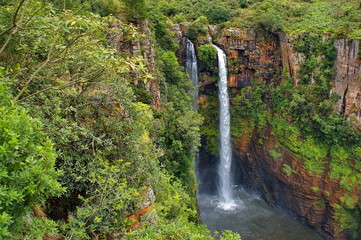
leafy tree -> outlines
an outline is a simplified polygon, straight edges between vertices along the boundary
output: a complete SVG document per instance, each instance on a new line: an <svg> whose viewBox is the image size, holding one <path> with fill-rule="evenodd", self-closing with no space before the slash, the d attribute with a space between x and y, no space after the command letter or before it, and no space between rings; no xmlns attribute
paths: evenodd
<svg viewBox="0 0 361 240"><path fill-rule="evenodd" d="M214 61L216 60L217 56L217 51L215 47L213 45L209 44L204 44L206 45L201 45L198 52L199 54L199 56L198 56L201 61L201 62L205 67L210 68L213 66L214 66Z"/></svg>
<svg viewBox="0 0 361 240"><path fill-rule="evenodd" d="M63 190L57 180L60 174L54 167L55 161L55 155L52 142L46 136L42 130L43 127L40 121L29 116L26 110L13 102L9 90L6 86L2 77L0 83L0 143L1 146L0 155L1 160L0 167L0 238L18 238L25 237L36 238L40 237L48 231L54 231L54 224L48 221L44 222L37 220L29 221L25 216L31 214L31 207L42 204L49 198L60 194ZM28 231L33 228L37 228L37 231Z"/></svg>
<svg viewBox="0 0 361 240"><path fill-rule="evenodd" d="M200 17L193 21L191 25L189 27L186 34L187 37L192 40L196 40L199 36L204 36L206 35L208 31L207 27L208 21L207 17L203 16L200 16Z"/></svg>
<svg viewBox="0 0 361 240"><path fill-rule="evenodd" d="M230 18L230 10L221 5L215 5L208 7L208 8L205 12L205 16L208 18L209 22L213 24L217 24L228 21Z"/></svg>
<svg viewBox="0 0 361 240"><path fill-rule="evenodd" d="M182 86L182 83L184 83L185 77L184 69L178 65L178 60L174 52L168 51L164 53L163 53L161 57L162 60L164 65L163 70L165 76L167 81L172 84L174 85L178 85Z"/></svg>
<svg viewBox="0 0 361 240"><path fill-rule="evenodd" d="M144 0L120 0L123 2L124 6L124 12L126 13L128 20L133 21L137 19L143 19L146 17L147 11L146 1Z"/></svg>

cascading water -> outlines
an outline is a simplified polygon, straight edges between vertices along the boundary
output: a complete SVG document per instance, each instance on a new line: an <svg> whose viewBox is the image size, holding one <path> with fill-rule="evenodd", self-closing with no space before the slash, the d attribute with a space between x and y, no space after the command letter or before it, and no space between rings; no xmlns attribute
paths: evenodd
<svg viewBox="0 0 361 240"><path fill-rule="evenodd" d="M193 102L192 100L193 106L193 110L197 111L198 107L197 103L198 97L198 71L197 60L193 43L188 39L186 37L186 68L191 80L192 80L192 84L194 88L193 95Z"/></svg>
<svg viewBox="0 0 361 240"><path fill-rule="evenodd" d="M230 119L229 100L227 84L227 78L226 57L225 53L219 47L215 46L217 50L218 60L219 76L219 80L218 84L219 88L219 116L220 146L219 151L220 159L218 171L219 177L219 195L220 199L218 205L219 208L226 211L231 211L237 208L237 206L234 201L232 191L231 174L232 152L230 137Z"/></svg>
<svg viewBox="0 0 361 240"><path fill-rule="evenodd" d="M192 106L193 104L193 110L196 111L198 110L198 106L197 102L198 98L198 81L199 83L198 76L198 71L197 60L195 52L195 49L193 44L189 39L185 38L186 40L186 69L192 81L192 84L194 88L193 93ZM199 184L200 184L200 179L198 175L199 171L198 170L199 154L200 153L196 152L195 157L195 167L196 177ZM197 148L196 146L193 147Z"/></svg>

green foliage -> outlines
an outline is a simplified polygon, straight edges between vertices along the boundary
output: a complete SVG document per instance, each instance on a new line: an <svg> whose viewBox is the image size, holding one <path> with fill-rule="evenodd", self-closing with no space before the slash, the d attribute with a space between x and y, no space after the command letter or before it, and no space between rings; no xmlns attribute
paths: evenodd
<svg viewBox="0 0 361 240"><path fill-rule="evenodd" d="M287 164L283 164L283 171L287 174L285 175L290 176L291 175L293 171L291 167Z"/></svg>
<svg viewBox="0 0 361 240"><path fill-rule="evenodd" d="M183 21L191 22L203 15L208 17L210 23L214 23L219 24L225 22L234 27L246 27L244 28L258 27L272 33L282 30L288 33L297 33L302 31L306 31L316 33L333 33L335 37L349 37L355 39L360 39L361 35L360 26L361 14L359 10L359 5L358 1L340 0L296 1L284 0L218 0L198 1L186 0L178 1L174 0L166 1L158 1L152 0L155 9L156 9L172 19L176 22Z"/></svg>
<svg viewBox="0 0 361 240"><path fill-rule="evenodd" d="M165 151L164 156L161 157L161 162L165 164L166 169L180 179L183 183L190 191L193 187L195 182L193 169L193 163L195 151L195 146L198 146L200 141L199 128L203 121L199 114L193 111L190 106L191 100L191 84L184 70L184 68L179 66L177 58L173 52L168 51L164 52L163 53L160 59L163 64L162 72L165 78L165 85L169 104L165 105L167 109L167 112L163 113L160 120L163 121L164 126L159 134L163 136L160 140L160 145Z"/></svg>
<svg viewBox="0 0 361 240"><path fill-rule="evenodd" d="M110 164L107 160L99 159L96 173L91 171L89 178L89 183L97 186L86 198L81 197L82 202L83 200L82 206L77 208L76 215L75 217L70 219L69 223L62 226L66 239L81 239L88 238L89 233L95 234L99 236L105 236L108 234L119 235L115 233L120 230L123 231L129 226L128 220L123 217L130 212L135 210L131 208L137 206L136 204L141 202L140 197L141 189L135 186L130 186L127 179L127 171L133 171L133 169L130 162L117 161ZM132 203L135 205L132 206L128 203ZM112 208L112 212L108 210Z"/></svg>
<svg viewBox="0 0 361 240"><path fill-rule="evenodd" d="M96 0L92 1L74 0L49 0L54 6L56 8L62 10L70 10L79 11L83 13L83 14L87 14L90 11L94 13L100 14L102 16L106 16L112 13L114 13L113 14L118 12L124 8L124 6L121 0Z"/></svg>
<svg viewBox="0 0 361 240"><path fill-rule="evenodd" d="M214 96L208 96L206 100L201 104L200 105L199 111L202 116L203 116L205 120L203 125L201 127L201 132L202 136L204 136L206 140L206 146L205 146L208 151L215 155L218 155L218 150L219 130L218 123L219 119L218 106L218 99L216 95L212 95ZM203 107L203 105L205 106L207 107Z"/></svg>
<svg viewBox="0 0 361 240"><path fill-rule="evenodd" d="M279 13L276 9L272 8L264 12L262 12L257 16L255 17L254 21L256 25L256 27L258 27L271 33L276 33L284 29L284 27L282 19Z"/></svg>
<svg viewBox="0 0 361 240"><path fill-rule="evenodd" d="M208 19L210 24L219 24L228 21L230 18L230 10L221 5L213 5L208 7L205 12L205 15Z"/></svg>
<svg viewBox="0 0 361 240"><path fill-rule="evenodd" d="M220 237L220 240L241 240L241 238L239 234L237 233L235 233L229 230L224 230L226 231L223 231Z"/></svg>
<svg viewBox="0 0 361 240"><path fill-rule="evenodd" d="M200 17L193 21L189 27L185 36L191 40L195 40L199 37L201 36L205 36L208 32L207 25L208 25L208 21L207 17L203 16L200 16Z"/></svg>
<svg viewBox="0 0 361 240"><path fill-rule="evenodd" d="M153 100L153 98L151 94L142 87L134 86L132 86L133 91L137 99L137 101L139 101L146 104L151 104Z"/></svg>
<svg viewBox="0 0 361 240"><path fill-rule="evenodd" d="M157 69L159 78L155 81L162 86L163 102L162 109L158 110L146 104L151 103L152 95L142 86L148 84L150 74L141 58L110 48L107 37L120 36L123 44L128 44L140 37L133 26L118 22L118 27L108 28L116 19L109 17L102 17L87 12L87 5L80 11L58 11L50 5L42 6L42 2L34 0L28 2L27 9L21 6L19 11L25 17L17 23L22 26L11 34L5 31L2 36L8 43L2 50L9 56L3 63L8 70L6 81L11 84L16 100L29 110L29 114L38 118L44 123L44 129L52 140L57 151L56 165L63 173L61 184L66 187L66 191L61 197L52 199L47 203L49 217L59 220L60 235L65 239L87 239L123 235L131 223L124 216L141 209L144 191L149 187L153 188L157 201L156 214L167 220L171 224L178 218L182 218L184 222L198 222L194 198L195 188L193 166L194 154L199 143L199 126L202 122L200 116L191 110L191 85L183 68L178 65L178 61L171 47L167 47L167 41L175 46L169 26L162 20L154 27L159 29L155 40L168 49L157 49L158 62ZM0 19L1 26L11 26L11 14L16 10L17 5L6 5ZM53 231L54 222L44 220L43 227L36 227L43 233ZM22 223L21 230L32 239L36 238L31 228ZM1 221L9 225L11 220L7 214L1 214ZM151 214L152 221L155 225L158 218ZM64 8L78 8L75 1L73 7L65 6ZM40 195L39 204L46 199ZM133 20L139 17L130 12ZM163 30L168 35L161 38ZM14 81L14 76L18 77L19 81ZM48 193L54 188L49 187ZM34 120L34 126L39 122Z"/></svg>
<svg viewBox="0 0 361 240"><path fill-rule="evenodd" d="M249 120L250 119L254 120L254 124L257 129L260 130L266 125L266 106L263 100L265 93L265 88L262 84L256 83L252 83L252 86L243 88L241 90L237 95L233 96L231 100L233 104L231 106L231 116L239 116L239 118L235 117L231 118L231 131L238 135L242 135L236 133L238 128L238 131L242 129L237 122L244 118Z"/></svg>
<svg viewBox="0 0 361 240"><path fill-rule="evenodd" d="M280 158L282 155L282 154L278 152L274 149L272 149L268 151L271 156L276 160Z"/></svg>
<svg viewBox="0 0 361 240"><path fill-rule="evenodd" d="M155 239L164 240L171 239L184 240L182 239L189 240L195 239L206 240L210 240L214 238L209 235L209 231L204 227L197 226L193 223L188 222L183 219L179 219L175 222L171 222L163 219L160 221L158 221L154 224L145 223L141 228L135 231L126 234L124 239L129 240L142 240Z"/></svg>
<svg viewBox="0 0 361 240"><path fill-rule="evenodd" d="M215 47L212 45L210 44L200 45L198 52L198 57L201 62L205 67L210 68L213 66L217 57L217 51Z"/></svg>
<svg viewBox="0 0 361 240"><path fill-rule="evenodd" d="M178 65L178 61L176 56L174 52L169 51L162 53L161 59L164 65L163 70L166 79L170 84L177 85L182 85L186 76L184 70L181 66Z"/></svg>
<svg viewBox="0 0 361 240"><path fill-rule="evenodd" d="M312 191L316 192L320 191L319 187L315 186L314 186L310 188L312 189Z"/></svg>
<svg viewBox="0 0 361 240"><path fill-rule="evenodd" d="M157 16L153 16L154 20L154 22L152 26L153 31L158 45L167 51L171 51L175 52L179 47L175 42L173 37L174 33L167 22L163 20L159 20Z"/></svg>
<svg viewBox="0 0 361 240"><path fill-rule="evenodd" d="M356 1L340 0L298 1L276 0L255 1L247 0L240 0L240 7L245 9L238 10L232 21L232 26L245 27L250 27L259 26L267 31L274 32L280 29L289 33L297 33L301 31L306 31L319 34L324 33L332 33L337 37L347 37L360 39L360 16L359 6Z"/></svg>
<svg viewBox="0 0 361 240"><path fill-rule="evenodd" d="M341 225L340 226L340 230L339 228L338 232L344 229L352 229L352 235L354 239L356 239L360 237L360 231L359 233L360 226L360 222L359 220L361 217L359 208L357 209L352 210L345 208L340 205L336 204L335 209L337 210L336 215L336 220L338 220Z"/></svg>
<svg viewBox="0 0 361 240"><path fill-rule="evenodd" d="M239 0L239 4L241 8L245 8L249 7L249 5L259 2L261 2L264 0Z"/></svg>
<svg viewBox="0 0 361 240"><path fill-rule="evenodd" d="M305 54L306 58L300 70L300 75L301 83L308 84L314 81L316 84L310 90L319 93L313 97L320 97L322 98L311 99L318 102L323 100L328 96L330 88L330 84L326 79L333 78L334 73L332 68L336 57L336 49L333 44L333 38L330 38L323 40L321 36L309 34L307 32L299 35L295 49L300 52Z"/></svg>
<svg viewBox="0 0 361 240"><path fill-rule="evenodd" d="M133 21L137 19L143 19L146 17L147 11L146 1L144 0L120 0L122 1L124 5L124 9L123 10L126 15L128 20Z"/></svg>
<svg viewBox="0 0 361 240"><path fill-rule="evenodd" d="M60 174L54 167L55 161L55 156L52 143L45 135L43 131L41 122L37 119L30 117L25 109L12 101L9 91L1 78L0 87L0 146L1 144L0 155L1 160L0 167L0 181L1 185L0 194L0 237L16 239L17 237L26 236L30 238L39 238L47 231L54 231L54 224L48 221L45 222L34 219L30 224L25 217L31 213L30 207L43 204L49 198L60 194L63 190L57 180ZM28 231L33 228L38 228L37 231ZM25 236L21 233L25 231Z"/></svg>

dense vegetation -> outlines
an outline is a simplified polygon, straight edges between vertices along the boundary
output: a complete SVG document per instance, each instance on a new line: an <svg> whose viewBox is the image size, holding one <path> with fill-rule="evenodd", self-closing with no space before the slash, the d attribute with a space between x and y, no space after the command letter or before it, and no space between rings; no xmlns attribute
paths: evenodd
<svg viewBox="0 0 361 240"><path fill-rule="evenodd" d="M336 0L227 0L170 0L16 0L12 1L0 0L0 159L0 239L40 239L44 237L66 239L213 239L208 230L199 223L195 203L196 185L193 170L193 158L200 139L200 127L205 119L191 107L192 87L184 68L179 65L177 55L179 47L173 38L172 23L190 22L186 36L197 43L204 43L208 24L217 24L221 27L248 27L275 34L281 31L292 33L302 32L327 33L333 37L348 37L361 39L361 13L358 1ZM334 178L341 178L341 187L348 188L359 179L361 135L352 123L345 120L334 112L335 96L329 96L329 80L332 76L332 67L335 54L331 41L324 44L319 36L302 35L296 50L305 54L307 58L301 70L301 85L295 88L289 80L274 88L257 83L233 94L235 104L232 108L233 120L233 135L238 136L255 128L260 131L267 126L273 126L272 131L283 147L296 152L305 159L306 169L316 174L322 169L325 158L332 163ZM216 153L217 135L216 98L210 96L208 112L201 112L207 122L201 129L208 140L210 150ZM346 194L338 213L342 227L359 228L360 210L353 207L356 200ZM210 45L204 44L197 49L202 68L212 68L217 51ZM151 58L145 59L141 49L136 53L132 46L141 46L146 39L155 44L153 68ZM240 239L237 234L226 231L221 234L220 239ZM149 36L138 31L148 20L151 31ZM321 66L313 60L320 55L324 55ZM311 72L316 84L310 84ZM292 170L285 166L285 171L292 175ZM276 148L271 154L278 157ZM138 216L143 216L140 225Z"/></svg>
<svg viewBox="0 0 361 240"><path fill-rule="evenodd" d="M186 21L191 22L202 16L207 18L210 24L220 24L224 27L235 27L258 28L270 31L282 30L288 33L297 33L301 31L307 31L317 33L331 33L337 36L348 36L355 39L361 39L361 14L359 1L345 0L226 0L203 0L199 1L191 0L187 0L179 1L175 0L167 1L156 1L160 10L171 19L175 22L182 22Z"/></svg>

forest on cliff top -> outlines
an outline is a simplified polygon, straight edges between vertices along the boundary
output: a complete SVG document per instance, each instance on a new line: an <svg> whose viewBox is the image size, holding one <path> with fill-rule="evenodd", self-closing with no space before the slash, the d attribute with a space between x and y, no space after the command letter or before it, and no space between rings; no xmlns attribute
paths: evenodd
<svg viewBox="0 0 361 240"><path fill-rule="evenodd" d="M205 119L191 108L192 89L189 78L176 55L179 48L170 25L187 22L192 26L188 36L196 38L204 33L208 24L217 24L221 29L230 27L253 28L273 34L278 32L297 33L305 31L320 34L361 39L361 14L359 1L335 0L228 0L184 0L180 1L148 0L0 0L0 238L5 239L213 239L206 227L200 224L195 201L196 187L194 168L194 155L200 143L201 127ZM339 140L331 134L326 135L328 141L335 139L345 145L345 138L354 137L353 146L359 146L360 138L359 130L349 122L327 113L331 117L330 123L321 118L317 137L322 138L328 129L321 129L336 123L342 135ZM227 231L215 234L223 240L239 239L238 234ZM300 121L305 127L310 116L304 116L301 108L295 107L294 116L300 116ZM273 94L288 102L280 96L301 95L283 88ZM143 47L154 44L154 50L148 50L151 57L145 58ZM341 151L340 161L348 159L350 154L348 149ZM139 31L145 22L149 22L150 33ZM332 108L325 101L323 108L326 112ZM275 109L282 109L281 103L273 102ZM204 62L209 61L206 48Z"/></svg>

